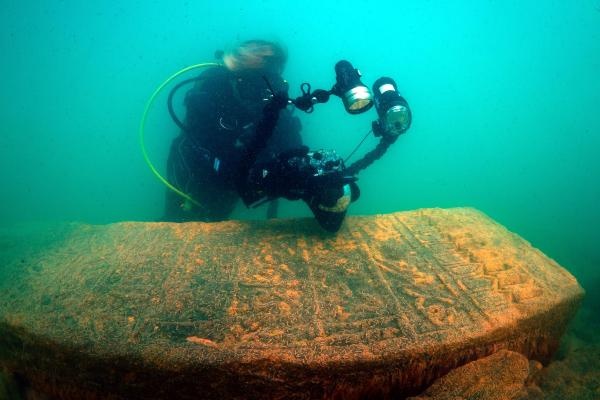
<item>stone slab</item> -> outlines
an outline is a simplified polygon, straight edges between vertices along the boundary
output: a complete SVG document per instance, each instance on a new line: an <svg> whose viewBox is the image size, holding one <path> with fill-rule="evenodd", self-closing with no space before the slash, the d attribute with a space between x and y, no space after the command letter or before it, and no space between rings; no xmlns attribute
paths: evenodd
<svg viewBox="0 0 600 400"><path fill-rule="evenodd" d="M121 223L99 226L72 224L43 228L37 226L0 230L0 365L19 374L37 390L62 398L302 398L348 399L414 395L453 368L503 349L519 352L529 358L547 361L555 349L566 324L578 307L584 292L572 275L525 241L475 209L431 209L364 217L350 217L337 235L327 235L311 219L216 223Z"/></svg>

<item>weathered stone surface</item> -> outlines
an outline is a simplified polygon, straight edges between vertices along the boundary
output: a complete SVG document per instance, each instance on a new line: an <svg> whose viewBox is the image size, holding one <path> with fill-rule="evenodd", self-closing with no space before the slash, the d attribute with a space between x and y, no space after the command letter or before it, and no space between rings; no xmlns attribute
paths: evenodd
<svg viewBox="0 0 600 400"><path fill-rule="evenodd" d="M312 220L173 224L163 223L121 223L104 226L70 225L35 233L4 231L0 238L0 364L24 376L34 388L67 398L87 397L168 398L349 398L414 395L451 369L505 348L545 362L551 355L568 320L577 308L584 291L570 274L519 237L473 209L430 209L379 216L351 217L336 237L324 234Z"/></svg>
<svg viewBox="0 0 600 400"><path fill-rule="evenodd" d="M524 399L527 395L526 382L530 374L530 363L523 355L507 350L502 350L487 357L469 363L452 371L440 378L421 395L417 397L412 397L407 400L478 400L482 399L491 400L513 400Z"/></svg>

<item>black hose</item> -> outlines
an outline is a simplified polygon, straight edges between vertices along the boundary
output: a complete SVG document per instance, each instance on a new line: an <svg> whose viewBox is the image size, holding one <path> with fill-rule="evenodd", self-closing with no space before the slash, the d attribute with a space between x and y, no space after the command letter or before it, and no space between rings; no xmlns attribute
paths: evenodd
<svg viewBox="0 0 600 400"><path fill-rule="evenodd" d="M172 102L175 94L181 87L185 85L194 81L200 79L196 77L194 78L190 78L183 81L174 86L171 90L168 97L168 110L171 117L175 123L180 129L184 131L188 131L188 128L180 121L175 113Z"/></svg>

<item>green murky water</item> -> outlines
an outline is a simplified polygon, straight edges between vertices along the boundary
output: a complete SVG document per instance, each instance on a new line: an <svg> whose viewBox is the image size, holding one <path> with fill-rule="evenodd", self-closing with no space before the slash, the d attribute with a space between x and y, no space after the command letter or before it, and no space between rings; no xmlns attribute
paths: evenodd
<svg viewBox="0 0 600 400"><path fill-rule="evenodd" d="M330 88L334 81L333 65L340 59L347 59L360 69L368 86L381 76L392 76L412 107L414 121L411 130L397 141L386 155L360 175L361 199L350 207L351 214L374 214L425 207L474 206L533 243L576 275L588 292L586 321L598 320L600 300L599 244L600 202L600 1L594 0L571 2L542 1L350 2L318 1L140 2L6 1L0 14L0 78L2 85L0 100L0 174L3 186L0 225L33 221L78 221L97 223L130 220L155 220L162 214L164 188L147 169L139 150L137 130L144 104L157 85L174 72L190 64L212 61L215 50L226 49L246 39L263 38L283 42L290 53L286 73L292 97L300 94L299 85L307 80L315 87ZM302 118L304 142L312 148L332 148L347 156L370 128L375 111L355 117L345 113L340 100L334 99ZM178 132L167 113L162 96L150 116L147 134L148 151L156 166L163 172L170 142ZM311 216L304 204L288 202L282 205L281 216ZM239 206L234 218L264 218L265 209L247 210ZM359 155L374 147L376 140L372 135L359 150ZM598 340L594 334L581 335L585 343Z"/></svg>

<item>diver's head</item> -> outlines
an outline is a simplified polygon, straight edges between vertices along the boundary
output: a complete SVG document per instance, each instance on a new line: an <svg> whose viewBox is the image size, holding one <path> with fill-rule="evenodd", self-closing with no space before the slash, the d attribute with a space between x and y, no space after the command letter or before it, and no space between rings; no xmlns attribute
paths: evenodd
<svg viewBox="0 0 600 400"><path fill-rule="evenodd" d="M232 50L224 53L223 57L223 61L225 65L230 71L237 72L244 70L251 70L263 72L268 72L276 74L282 74L287 58L287 54L284 48L277 43L263 40L250 40L242 43Z"/></svg>
<svg viewBox="0 0 600 400"><path fill-rule="evenodd" d="M251 40L242 43L234 49L221 55L227 69L231 71L235 79L235 85L236 95L246 110L251 114L257 116L261 114L264 104L276 93L287 93L287 82L281 77L287 57L286 53L283 47L276 43L262 40Z"/></svg>

